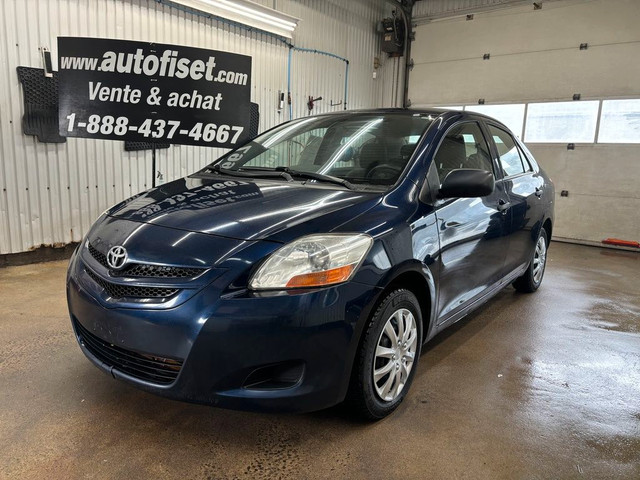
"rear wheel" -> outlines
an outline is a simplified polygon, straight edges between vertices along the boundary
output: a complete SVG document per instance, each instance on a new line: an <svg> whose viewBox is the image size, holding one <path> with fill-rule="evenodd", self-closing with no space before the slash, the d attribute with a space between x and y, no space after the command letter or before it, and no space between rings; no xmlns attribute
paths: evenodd
<svg viewBox="0 0 640 480"><path fill-rule="evenodd" d="M514 288L518 291L526 293L531 293L536 291L539 287L542 281L546 265L548 243L547 234L544 228L541 229L533 254L529 267L522 276L516 279L513 283Z"/></svg>
<svg viewBox="0 0 640 480"><path fill-rule="evenodd" d="M381 419L396 409L405 397L414 376L421 348L422 326L419 304L414 294L405 289L397 289L387 295L369 320L355 363L347 400L356 414L366 419L373 420Z"/></svg>

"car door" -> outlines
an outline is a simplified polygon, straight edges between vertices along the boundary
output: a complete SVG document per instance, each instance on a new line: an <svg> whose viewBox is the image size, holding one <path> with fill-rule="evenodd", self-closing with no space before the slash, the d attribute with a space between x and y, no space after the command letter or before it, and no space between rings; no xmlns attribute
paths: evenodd
<svg viewBox="0 0 640 480"><path fill-rule="evenodd" d="M491 286L501 279L508 242L507 237L507 218L505 206L508 202L508 197L500 182L496 182L496 187L490 196L479 198L460 198L439 200L435 207L440 242L438 296L438 313L439 323L443 323L485 292ZM448 130L436 152L431 167L435 169L441 185L449 171L461 168L471 168L489 171L495 175L496 166L492 159L487 141L478 122L467 121L456 124Z"/></svg>
<svg viewBox="0 0 640 480"><path fill-rule="evenodd" d="M505 275L528 264L537 240L536 236L540 225L543 220L542 189L544 185L544 179L527 158L512 135L504 129L495 124L486 123L491 139L490 143L504 176L503 185L509 199L509 244L505 261Z"/></svg>

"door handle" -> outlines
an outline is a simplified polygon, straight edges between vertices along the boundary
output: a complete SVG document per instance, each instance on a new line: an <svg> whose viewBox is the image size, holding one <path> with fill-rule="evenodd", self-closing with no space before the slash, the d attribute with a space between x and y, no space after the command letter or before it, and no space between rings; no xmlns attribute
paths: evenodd
<svg viewBox="0 0 640 480"><path fill-rule="evenodd" d="M506 212L511 205L511 203L506 201L502 199L500 199L498 203L497 209L504 214L506 214Z"/></svg>
<svg viewBox="0 0 640 480"><path fill-rule="evenodd" d="M535 195L540 198L542 196L543 190L541 187L536 187L535 191Z"/></svg>

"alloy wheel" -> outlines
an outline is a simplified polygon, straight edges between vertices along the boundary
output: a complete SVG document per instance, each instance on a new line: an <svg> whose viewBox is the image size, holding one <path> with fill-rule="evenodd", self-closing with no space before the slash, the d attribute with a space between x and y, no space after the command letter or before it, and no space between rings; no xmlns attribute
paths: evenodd
<svg viewBox="0 0 640 480"><path fill-rule="evenodd" d="M538 284L541 282L544 271L546 260L546 256L547 252L546 243L544 236L540 236L538 240L534 254L533 263L533 279L536 284Z"/></svg>
<svg viewBox="0 0 640 480"><path fill-rule="evenodd" d="M377 343L373 365L373 382L376 392L380 399L389 402L394 400L399 396L408 380L414 362L417 345L417 325L414 315L407 309L403 308L394 312L387 321L381 333Z"/></svg>

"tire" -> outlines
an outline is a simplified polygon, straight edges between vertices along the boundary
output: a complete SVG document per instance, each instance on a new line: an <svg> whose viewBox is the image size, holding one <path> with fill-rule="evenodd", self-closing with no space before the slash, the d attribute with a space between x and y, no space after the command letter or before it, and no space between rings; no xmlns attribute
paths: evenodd
<svg viewBox="0 0 640 480"><path fill-rule="evenodd" d="M517 278L513 283L514 288L518 291L524 293L534 293L541 285L546 267L546 262L548 247L548 237L544 228L542 227L535 246L529 266L523 275ZM536 268L541 264L540 269Z"/></svg>
<svg viewBox="0 0 640 480"><path fill-rule="evenodd" d="M416 371L422 344L422 318L418 301L413 293L405 289L397 289L386 295L378 307L368 320L354 364L347 399L347 404L353 413L364 420L378 420L388 415L396 409L406 396ZM378 372L377 376L374 372L374 367ZM403 332L407 332L405 336L401 336Z"/></svg>

